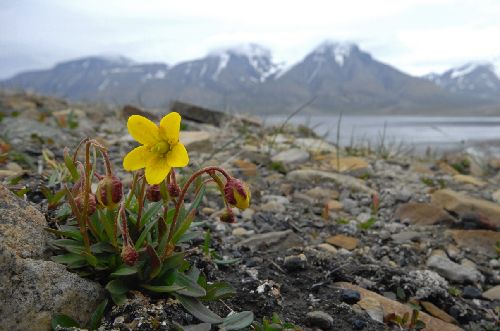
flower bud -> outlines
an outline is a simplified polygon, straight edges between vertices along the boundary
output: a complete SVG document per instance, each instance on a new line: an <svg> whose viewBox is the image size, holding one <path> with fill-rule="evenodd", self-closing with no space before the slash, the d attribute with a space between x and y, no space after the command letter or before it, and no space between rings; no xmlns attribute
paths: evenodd
<svg viewBox="0 0 500 331"><path fill-rule="evenodd" d="M97 199L102 206L113 209L121 200L123 196L123 186L121 182L118 177L114 176L105 176L99 181L98 186L96 192Z"/></svg>
<svg viewBox="0 0 500 331"><path fill-rule="evenodd" d="M170 196L173 197L178 197L180 194L180 188L178 184L174 182L170 182L169 184L168 182L167 188Z"/></svg>
<svg viewBox="0 0 500 331"><path fill-rule="evenodd" d="M90 193L88 197L88 200L87 215L92 215L96 210L96 198L94 194ZM77 207L80 212L83 212L85 200L84 193L82 192L76 196L74 200Z"/></svg>
<svg viewBox="0 0 500 331"><path fill-rule="evenodd" d="M162 198L160 189L159 185L149 185L146 191L146 196L147 200L153 202L157 202L161 200Z"/></svg>
<svg viewBox="0 0 500 331"><path fill-rule="evenodd" d="M251 194L249 189L247 185L241 181L235 178L230 178L226 183L224 189L225 198L229 204L243 210L249 207Z"/></svg>
<svg viewBox="0 0 500 331"><path fill-rule="evenodd" d="M230 210L226 210L220 217L220 221L226 223L235 223L235 220L234 215Z"/></svg>
<svg viewBox="0 0 500 331"><path fill-rule="evenodd" d="M121 254L122 261L126 264L130 266L133 266L137 261L139 257L139 255L133 246L127 244L123 246L123 248Z"/></svg>

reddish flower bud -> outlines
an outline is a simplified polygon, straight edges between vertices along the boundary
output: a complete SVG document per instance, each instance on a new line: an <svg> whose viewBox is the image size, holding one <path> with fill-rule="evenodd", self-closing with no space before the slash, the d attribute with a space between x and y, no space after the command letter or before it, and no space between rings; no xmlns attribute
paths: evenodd
<svg viewBox="0 0 500 331"><path fill-rule="evenodd" d="M97 199L102 206L113 209L121 200L123 196L123 186L121 182L118 177L114 176L105 176L99 181L98 186L96 192Z"/></svg>
<svg viewBox="0 0 500 331"><path fill-rule="evenodd" d="M169 182L171 183L168 183L167 188L170 196L173 197L178 197L180 194L180 188L178 184L173 182Z"/></svg>
<svg viewBox="0 0 500 331"><path fill-rule="evenodd" d="M138 260L139 256L139 255L133 246L127 244L123 246L123 248L121 254L122 261L126 264L130 266L134 265Z"/></svg>
<svg viewBox="0 0 500 331"><path fill-rule="evenodd" d="M220 221L226 223L235 223L235 220L234 215L230 210L226 210L220 217Z"/></svg>
<svg viewBox="0 0 500 331"><path fill-rule="evenodd" d="M247 185L241 181L235 178L230 178L226 183L224 189L225 198L229 204L243 210L249 207L251 194L249 189Z"/></svg>
<svg viewBox="0 0 500 331"><path fill-rule="evenodd" d="M90 193L88 197L88 200L87 215L92 215L96 210L96 198L94 194ZM80 212L83 212L84 208L85 199L84 198L84 193L82 192L75 197L75 202L76 206Z"/></svg>
<svg viewBox="0 0 500 331"><path fill-rule="evenodd" d="M149 185L146 191L146 196L147 200L153 202L157 202L161 200L162 198L160 189L159 185Z"/></svg>

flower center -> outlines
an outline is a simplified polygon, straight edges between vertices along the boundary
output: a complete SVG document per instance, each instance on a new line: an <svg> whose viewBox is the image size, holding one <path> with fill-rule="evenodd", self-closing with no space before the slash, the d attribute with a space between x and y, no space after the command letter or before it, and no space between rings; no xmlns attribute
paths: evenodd
<svg viewBox="0 0 500 331"><path fill-rule="evenodd" d="M159 154L164 154L168 152L170 148L170 146L167 142L163 141L162 141L158 143L150 150L153 152Z"/></svg>

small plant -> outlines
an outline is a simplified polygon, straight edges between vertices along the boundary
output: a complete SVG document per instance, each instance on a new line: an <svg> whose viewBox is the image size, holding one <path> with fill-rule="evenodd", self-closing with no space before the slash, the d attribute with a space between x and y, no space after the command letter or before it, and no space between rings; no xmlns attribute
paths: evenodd
<svg viewBox="0 0 500 331"><path fill-rule="evenodd" d="M373 226L377 221L376 217L371 217L366 221L358 224L358 228L362 230L368 230L373 227Z"/></svg>
<svg viewBox="0 0 500 331"><path fill-rule="evenodd" d="M224 319L208 309L203 302L225 298L234 294L236 290L226 282L209 282L199 270L185 259L185 253L181 246L200 236L199 223L195 222L196 210L201 202L208 184L214 182L222 195L226 209L220 221L231 223L235 221L231 207L246 209L250 202L250 192L246 184L228 174L224 169L213 166L200 169L187 178L181 188L177 182L175 168L185 167L189 161L188 152L179 140L181 118L178 113L169 113L161 121L159 126L142 116L132 115L127 123L130 134L141 144L125 156L123 163L125 170L134 172L130 189L125 196L121 180L114 174L106 148L93 139L86 138L78 145L72 157L66 151L64 159L69 180L64 186L65 200L71 211L66 224L57 229L48 229L61 237L51 243L57 253L53 260L80 274L107 283L106 288L115 304L122 304L130 290L141 290L157 295L167 295L175 298L193 315L204 322L221 325L227 330L246 327L253 321L252 312L232 313ZM210 237L208 233L203 249L207 255L217 258L209 249ZM99 173L98 160L103 160L104 174ZM84 149L83 163L78 160L78 151ZM189 198L191 203L187 208L183 202ZM95 192L91 190L92 183L97 184Z"/></svg>
<svg viewBox="0 0 500 331"><path fill-rule="evenodd" d="M419 310L413 309L411 317L407 311L403 316L400 316L395 313L390 313L384 317L384 323L389 324L393 324L398 326L402 329L411 330L421 330L427 327L423 321L418 319L419 315Z"/></svg>
<svg viewBox="0 0 500 331"><path fill-rule="evenodd" d="M462 292L459 288L453 287L449 287L448 289L448 293L453 296L456 297L457 297L461 296Z"/></svg>
<svg viewBox="0 0 500 331"><path fill-rule="evenodd" d="M263 317L262 322L263 323L255 322L252 324L252 328L257 331L276 331L287 330L300 331L302 329L292 323L283 322L280 317L274 312L272 316L269 320L267 317Z"/></svg>

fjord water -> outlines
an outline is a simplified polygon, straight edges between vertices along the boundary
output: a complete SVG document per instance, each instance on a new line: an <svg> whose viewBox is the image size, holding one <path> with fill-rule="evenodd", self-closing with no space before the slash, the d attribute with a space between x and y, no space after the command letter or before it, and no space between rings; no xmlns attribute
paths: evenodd
<svg viewBox="0 0 500 331"><path fill-rule="evenodd" d="M481 153L500 155L500 117L428 117L406 116L377 116L343 115L340 124L340 145L345 146L370 146L375 148L382 143L386 146L408 150L420 153L430 150L436 152L456 151L464 149ZM339 119L339 115L297 115L290 119L290 123L298 125L304 125L312 129L319 135L325 137L328 141L337 142L337 127ZM286 116L280 115L271 115L264 118L266 124L280 124L286 120Z"/></svg>

